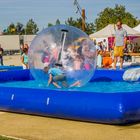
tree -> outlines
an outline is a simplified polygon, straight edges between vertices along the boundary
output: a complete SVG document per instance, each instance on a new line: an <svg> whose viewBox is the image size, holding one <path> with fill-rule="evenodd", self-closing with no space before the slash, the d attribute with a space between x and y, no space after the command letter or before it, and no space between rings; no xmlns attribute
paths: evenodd
<svg viewBox="0 0 140 140"><path fill-rule="evenodd" d="M82 18L78 18L75 20L71 17L67 19L68 20L64 22L66 23L64 24L74 26L82 30ZM90 34L94 32L95 28L93 23L84 23L86 24L86 28L85 32L88 34Z"/></svg>
<svg viewBox="0 0 140 140"><path fill-rule="evenodd" d="M85 31L88 35L91 34L95 31L95 27L93 23L86 23L86 31Z"/></svg>
<svg viewBox="0 0 140 140"><path fill-rule="evenodd" d="M18 22L16 24L12 23L5 29L3 30L3 34L6 35L20 35L24 34L24 25L22 23Z"/></svg>
<svg viewBox="0 0 140 140"><path fill-rule="evenodd" d="M59 19L56 20L56 25L60 25L61 24Z"/></svg>
<svg viewBox="0 0 140 140"><path fill-rule="evenodd" d="M109 24L114 24L118 21L116 20L120 20L125 24L129 25L130 27L134 27L140 23L140 21L130 13L126 11L125 6L119 5L115 5L115 8L108 8L110 7L105 8L102 12L99 13L97 19L96 17L95 23L96 31L97 31L103 28Z"/></svg>
<svg viewBox="0 0 140 140"><path fill-rule="evenodd" d="M3 30L3 34L8 35L17 35L24 34L24 30L23 26L25 26L21 23L19 22L16 24L12 23L7 27L8 28Z"/></svg>
<svg viewBox="0 0 140 140"><path fill-rule="evenodd" d="M37 24L32 20L34 19L29 19L29 20L26 25L25 32L25 34L29 35L34 34L35 34L39 31L39 27L38 29Z"/></svg>
<svg viewBox="0 0 140 140"><path fill-rule="evenodd" d="M52 23L48 23L48 27L50 27L54 25Z"/></svg>
<svg viewBox="0 0 140 140"><path fill-rule="evenodd" d="M19 35L23 35L25 31L24 26L22 23L18 22L17 21L16 28L16 33Z"/></svg>
<svg viewBox="0 0 140 140"><path fill-rule="evenodd" d="M20 35L24 34L24 25L22 23L18 22L16 24L12 23L6 28L8 29L4 29L3 32L4 35Z"/></svg>
<svg viewBox="0 0 140 140"><path fill-rule="evenodd" d="M26 27L24 27L24 25L22 23L18 22L16 24L12 23L6 28L8 29L4 29L3 34L8 35L16 35L31 34L36 34L39 30L39 28L38 28L36 23L31 19L27 22Z"/></svg>
<svg viewBox="0 0 140 140"><path fill-rule="evenodd" d="M74 26L81 29L82 21L82 19L80 17L78 20L78 18L75 20L71 17L66 20L68 21L65 21L66 26L67 25Z"/></svg>
<svg viewBox="0 0 140 140"><path fill-rule="evenodd" d="M7 28L6 32L7 31L5 34L11 35L15 35L16 33L16 27L14 23L11 23Z"/></svg>
<svg viewBox="0 0 140 140"><path fill-rule="evenodd" d="M61 24L59 19L57 19L55 23L56 24L48 23L48 27L50 27L56 25L60 25Z"/></svg>

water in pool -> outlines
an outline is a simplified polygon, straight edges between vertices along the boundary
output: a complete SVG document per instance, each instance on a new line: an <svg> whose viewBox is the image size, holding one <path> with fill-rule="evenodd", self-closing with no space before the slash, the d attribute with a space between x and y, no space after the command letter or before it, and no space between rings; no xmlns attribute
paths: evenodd
<svg viewBox="0 0 140 140"><path fill-rule="evenodd" d="M60 89L63 90L79 91L83 92L81 91L95 92L108 93L125 92L140 91L140 82L110 82L103 81L101 82L91 82L87 84L83 87L78 88L64 89ZM48 87L44 85L42 81L42 84L41 84L34 80L29 80L31 81L18 81L10 82L0 83L0 87L10 87L27 88L34 88L43 89L47 89ZM57 90L61 90L59 89L57 89L52 86L50 86L49 89ZM47 81L46 84L47 86Z"/></svg>

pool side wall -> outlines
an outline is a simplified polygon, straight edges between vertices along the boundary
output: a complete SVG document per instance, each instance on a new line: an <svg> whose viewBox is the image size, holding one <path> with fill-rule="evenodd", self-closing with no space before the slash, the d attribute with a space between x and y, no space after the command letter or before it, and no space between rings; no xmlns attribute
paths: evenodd
<svg viewBox="0 0 140 140"><path fill-rule="evenodd" d="M42 89L20 88L8 87L10 88L4 87L0 87L0 110L5 111L16 112L20 113L33 114L37 115L55 117L67 119L84 121L104 123L115 124L123 124L128 123L135 122L140 120L140 101L139 103L140 96L140 92L120 93L101 93L81 92L77 91L73 92L69 91L59 91ZM15 71L0 72L0 82L4 81L23 80L23 81L27 80L32 79L29 71L19 70ZM123 80L120 77L124 71L100 70L97 70L94 76L91 81L107 80L109 81L114 80L119 81Z"/></svg>

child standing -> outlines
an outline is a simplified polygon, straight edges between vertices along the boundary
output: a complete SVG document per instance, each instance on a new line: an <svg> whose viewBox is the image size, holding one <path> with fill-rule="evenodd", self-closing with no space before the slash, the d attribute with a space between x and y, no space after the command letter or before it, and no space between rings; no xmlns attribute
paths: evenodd
<svg viewBox="0 0 140 140"><path fill-rule="evenodd" d="M97 60L97 67L100 68L102 67L102 51L100 50L98 51Z"/></svg>
<svg viewBox="0 0 140 140"><path fill-rule="evenodd" d="M23 53L21 57L21 58L23 69L28 69L29 68L28 61L28 49L26 48L23 49Z"/></svg>

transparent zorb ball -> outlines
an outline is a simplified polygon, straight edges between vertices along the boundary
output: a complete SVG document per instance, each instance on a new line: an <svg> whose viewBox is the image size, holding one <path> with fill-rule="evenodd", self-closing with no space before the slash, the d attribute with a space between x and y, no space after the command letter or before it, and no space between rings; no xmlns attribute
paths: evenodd
<svg viewBox="0 0 140 140"><path fill-rule="evenodd" d="M96 65L96 49L93 42L89 39L88 35L82 31L74 27L65 25L56 25L43 30L38 34L32 42L29 51L28 56L29 54L29 64L30 70L34 78L39 81L47 84L48 78L48 73L44 73L44 68L49 67L49 69L55 68L56 67L60 69L66 77L66 82L67 80L68 85L71 85L75 83L75 82L79 82L78 86L82 86L86 84L92 77L93 76ZM62 84L59 81L58 82L58 84ZM42 82L42 81L46 81L47 82Z"/></svg>

